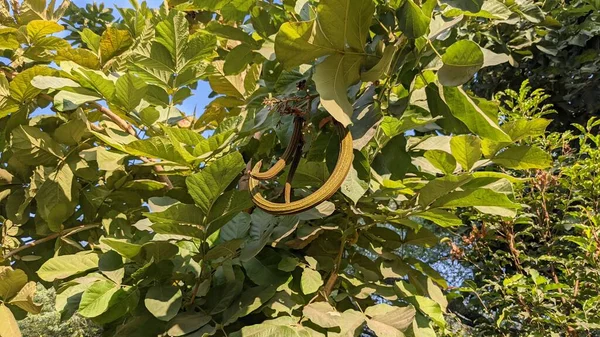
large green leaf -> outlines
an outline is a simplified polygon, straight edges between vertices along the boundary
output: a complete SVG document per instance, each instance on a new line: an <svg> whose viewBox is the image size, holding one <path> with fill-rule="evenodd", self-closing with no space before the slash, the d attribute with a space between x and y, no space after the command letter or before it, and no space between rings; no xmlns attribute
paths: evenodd
<svg viewBox="0 0 600 337"><path fill-rule="evenodd" d="M483 0L444 0L443 3L446 3L454 7L467 11L474 13L476 13L480 11L484 2Z"/></svg>
<svg viewBox="0 0 600 337"><path fill-rule="evenodd" d="M147 309L158 319L164 321L168 321L177 315L182 303L182 294L180 288L173 286L164 285L160 286L154 286L149 289L146 295L144 302Z"/></svg>
<svg viewBox="0 0 600 337"><path fill-rule="evenodd" d="M497 154L492 160L495 163L511 169L540 169L549 167L551 164L551 156L541 149L534 146L514 146L516 147L511 147Z"/></svg>
<svg viewBox="0 0 600 337"><path fill-rule="evenodd" d="M56 71L46 66L36 65L17 74L10 83L9 87L10 89L11 98L19 102L24 102L34 98L42 91L31 84L31 82L34 77L42 75L45 76L52 76L56 74Z"/></svg>
<svg viewBox="0 0 600 337"><path fill-rule="evenodd" d="M444 195L454 190L472 180L472 176L467 175L454 176L452 175L444 177L435 179L428 182L419 192L419 204L424 207L430 204L435 200Z"/></svg>
<svg viewBox="0 0 600 337"><path fill-rule="evenodd" d="M241 212L250 208L254 205L253 204L249 194L247 191L232 190L226 192L219 196L212 206L206 219L207 233L209 235L215 232Z"/></svg>
<svg viewBox="0 0 600 337"><path fill-rule="evenodd" d="M316 302L305 306L302 312L304 316L314 323L321 327L326 328L332 328L337 327L345 323L341 319L341 315L330 304L326 302Z"/></svg>
<svg viewBox="0 0 600 337"><path fill-rule="evenodd" d="M123 256L130 259L136 256L141 252L142 246L138 244L132 243L125 239L109 238L101 238L100 243L105 245L109 247Z"/></svg>
<svg viewBox="0 0 600 337"><path fill-rule="evenodd" d="M325 108L337 121L346 126L351 123L351 117L353 113L353 108L349 101L347 90L349 85L355 83L359 78L359 70L361 65L364 60L362 56L354 55L346 55L336 54L328 57L325 61L317 65L313 79L315 82L317 91L319 92L321 103Z"/></svg>
<svg viewBox="0 0 600 337"><path fill-rule="evenodd" d="M456 191L448 194L436 200L432 205L433 208L437 207L442 208L466 207L481 206L502 207L512 209L517 209L521 207L520 205L511 201L506 194L484 189L475 189L477 190Z"/></svg>
<svg viewBox="0 0 600 337"><path fill-rule="evenodd" d="M71 169L68 165L64 165L56 171L47 176L38 191L35 198L37 202L37 210L40 216L45 220L52 231L59 232L63 226L63 222L69 218L73 214L78 203L79 195L79 189L74 179L74 175Z"/></svg>
<svg viewBox="0 0 600 337"><path fill-rule="evenodd" d="M304 268L301 278L301 286L302 292L306 295L312 294L316 292L324 283L321 276L319 272L309 268Z"/></svg>
<svg viewBox="0 0 600 337"><path fill-rule="evenodd" d="M114 57L118 55L124 51L132 45L133 41L128 31L126 30L122 30L112 27L108 27L103 33L99 42L99 54L103 63L105 63Z"/></svg>
<svg viewBox="0 0 600 337"><path fill-rule="evenodd" d="M200 172L191 176L186 179L186 184L193 199L205 214L208 214L213 205L217 199L224 191L227 187L241 172L245 167L242 155L237 152L233 152L212 162Z"/></svg>
<svg viewBox="0 0 600 337"><path fill-rule="evenodd" d="M424 157L435 167L440 170L445 174L452 174L456 168L456 161L454 157L450 154L444 151L440 150L429 150L425 152Z"/></svg>
<svg viewBox="0 0 600 337"><path fill-rule="evenodd" d="M475 102L462 88L452 87L443 87L443 96L453 115L461 121L473 132L483 138L488 138L495 141L504 142L510 142L510 138L499 126L496 120L494 120L481 109Z"/></svg>
<svg viewBox="0 0 600 337"><path fill-rule="evenodd" d="M287 22L282 25L276 37L275 46L275 51L277 59L284 65L286 69L290 69L301 64L312 62L317 58L328 54L334 51L332 43L324 36L320 30L316 28L318 24L316 20L304 22Z"/></svg>
<svg viewBox="0 0 600 337"><path fill-rule="evenodd" d="M461 40L451 45L442 57L443 66L437 73L439 81L443 86L459 86L469 81L474 75L484 65L484 55L479 46L474 42L467 40Z"/></svg>
<svg viewBox="0 0 600 337"><path fill-rule="evenodd" d="M317 23L318 27L336 50L344 50L347 44L352 49L356 51L364 51L364 46L368 35L375 6L373 0L323 0L318 3L317 10Z"/></svg>
<svg viewBox="0 0 600 337"><path fill-rule="evenodd" d="M182 336L197 330L203 326L211 321L211 316L201 312L188 311L179 314L171 320L169 322L169 327L167 331L169 336Z"/></svg>
<svg viewBox="0 0 600 337"><path fill-rule="evenodd" d="M111 101L116 104L117 104L126 112L130 112L134 110L145 96L147 91L147 85L143 80L129 73L127 73L116 80L114 95Z"/></svg>
<svg viewBox="0 0 600 337"><path fill-rule="evenodd" d="M83 293L79 307L78 313L85 317L91 318L99 316L108 310L115 302L111 303L111 300L120 289L118 286L111 281L99 281L94 283L88 288Z"/></svg>
<svg viewBox="0 0 600 337"><path fill-rule="evenodd" d="M426 34L431 20L413 0L406 0L402 6L398 10L396 14L398 18L398 23L400 31L405 34L408 38L415 39Z"/></svg>
<svg viewBox="0 0 600 337"><path fill-rule="evenodd" d="M4 266L0 268L0 298L7 302L10 299L19 292L20 289L26 285L28 278L24 271L20 269L13 270L12 267Z"/></svg>
<svg viewBox="0 0 600 337"><path fill-rule="evenodd" d="M63 158L63 153L61 147L47 134L34 127L21 125L12 132L12 151L19 159L22 162L29 165L46 165L54 163Z"/></svg>
<svg viewBox="0 0 600 337"><path fill-rule="evenodd" d="M471 135L461 135L455 136L450 140L450 143L452 154L458 163L462 166L463 170L468 171L472 168L475 163L480 159L482 154L481 147L481 143L479 138L475 136Z"/></svg>
<svg viewBox="0 0 600 337"><path fill-rule="evenodd" d="M98 268L99 257L96 253L87 252L73 255L63 255L54 257L45 262L37 271L38 276L43 280L49 282L59 279L64 279L90 270Z"/></svg>
<svg viewBox="0 0 600 337"><path fill-rule="evenodd" d="M195 158L177 142L165 137L158 136L147 139L133 141L123 147L127 153L138 156L163 159L175 164L187 165L195 160Z"/></svg>

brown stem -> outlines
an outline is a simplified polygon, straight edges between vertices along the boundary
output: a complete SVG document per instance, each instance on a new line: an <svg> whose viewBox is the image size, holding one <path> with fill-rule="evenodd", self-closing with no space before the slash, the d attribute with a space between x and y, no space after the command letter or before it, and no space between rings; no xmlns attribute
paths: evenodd
<svg viewBox="0 0 600 337"><path fill-rule="evenodd" d="M342 236L340 247L335 261L334 267L329 276L323 290L325 299L327 300L332 292L338 277L339 270L345 247L346 241L346 237Z"/></svg>
<svg viewBox="0 0 600 337"><path fill-rule="evenodd" d="M19 247L13 250L2 256L3 260L5 260L14 255L22 251L33 247L46 242L50 241L59 237L66 237L77 233L83 231L101 226L101 224L90 224L88 225L82 225L75 227L69 228L57 233L54 233L48 236L34 241L28 244Z"/></svg>

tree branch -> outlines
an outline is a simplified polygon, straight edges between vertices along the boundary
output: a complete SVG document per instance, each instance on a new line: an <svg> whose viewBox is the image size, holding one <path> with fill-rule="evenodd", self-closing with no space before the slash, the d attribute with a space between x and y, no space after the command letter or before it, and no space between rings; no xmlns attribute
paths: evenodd
<svg viewBox="0 0 600 337"><path fill-rule="evenodd" d="M15 249L2 256L3 260L5 260L14 255L22 251L33 247L38 245L55 239L61 237L65 237L87 230L102 226L98 223L96 224L82 225L75 227L69 228L61 232L55 233L43 238L33 241L28 244L26 244Z"/></svg>

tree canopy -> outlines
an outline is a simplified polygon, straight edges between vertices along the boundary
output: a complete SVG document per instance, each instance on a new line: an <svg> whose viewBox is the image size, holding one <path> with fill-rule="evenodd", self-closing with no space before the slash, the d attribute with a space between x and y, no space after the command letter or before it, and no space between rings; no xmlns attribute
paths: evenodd
<svg viewBox="0 0 600 337"><path fill-rule="evenodd" d="M542 178L531 173L556 166L556 141L551 147L543 140L554 108L541 104L547 98L540 91L504 92L507 97L492 100L492 93L506 88L503 69L533 62L538 51L555 57L571 55L572 44L555 43L571 33L563 23L581 19L577 41L585 50L574 68L581 68L580 78L597 74L597 59L591 56L598 40L598 1L570 3L570 17L534 0L323 0L319 1L193 0L166 1L158 9L132 0L129 7L113 12L97 4L77 9L68 0L0 1L0 323L0 337L22 337L17 321L42 311L35 299L36 283L56 289L55 308L64 320L76 315L93 321L108 336L430 336L456 333L454 300L472 301L465 286L457 291L420 252L455 249L457 233L466 233L464 223L480 228L484 220L516 224L537 200L526 199L523 191ZM335 178L337 161L348 161L350 168L328 200L297 214L274 215L257 207L249 190L250 170L259 161L271 168L290 144L299 145L294 160L282 174L255 186L267 200L303 199ZM590 156L596 124L592 119L579 146L582 158ZM556 319L558 326L580 332L596 328L587 320ZM517 306L498 305L481 322L495 318L499 327ZM563 238L592 254L592 229L584 243L572 232ZM550 284L532 267L518 266L516 272L530 274L536 286ZM188 112L182 105L202 95L211 98L208 104ZM597 88L597 75L590 83L572 90L584 96ZM471 283L471 294L486 291L492 302L498 293ZM352 155L344 153L344 131L350 135ZM551 291L578 287L560 279ZM475 276L481 282L498 272L490 269ZM509 272L508 286L525 281ZM211 93L199 92L200 82L209 84ZM504 327L510 332L521 327L522 321Z"/></svg>

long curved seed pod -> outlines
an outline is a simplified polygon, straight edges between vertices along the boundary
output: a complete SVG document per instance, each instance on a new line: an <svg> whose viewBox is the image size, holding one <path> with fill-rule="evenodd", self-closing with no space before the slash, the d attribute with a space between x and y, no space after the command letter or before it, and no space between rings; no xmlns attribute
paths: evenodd
<svg viewBox="0 0 600 337"><path fill-rule="evenodd" d="M309 209L319 204L328 199L339 189L348 173L353 161L353 150L351 134L339 123L335 122L336 129L340 137L340 151L336 165L328 180L316 191L310 195L302 199L288 203L275 203L267 200L258 192L259 181L251 176L249 180L249 188L253 201L257 207L269 213L277 215L286 215L299 213ZM257 173L260 169L262 163L258 162L254 167L252 171Z"/></svg>
<svg viewBox="0 0 600 337"><path fill-rule="evenodd" d="M298 143L302 137L302 130L304 119L301 117L295 117L294 122L294 128L291 139L284 153L276 163L270 168L264 172L260 172L257 170L252 170L250 174L253 178L260 180L268 180L273 178L283 170L291 157L296 151Z"/></svg>
<svg viewBox="0 0 600 337"><path fill-rule="evenodd" d="M284 189L284 198L286 203L291 203L292 184L293 178L302 156L302 152L303 142L304 141L300 140L297 147L296 151L288 172Z"/></svg>

